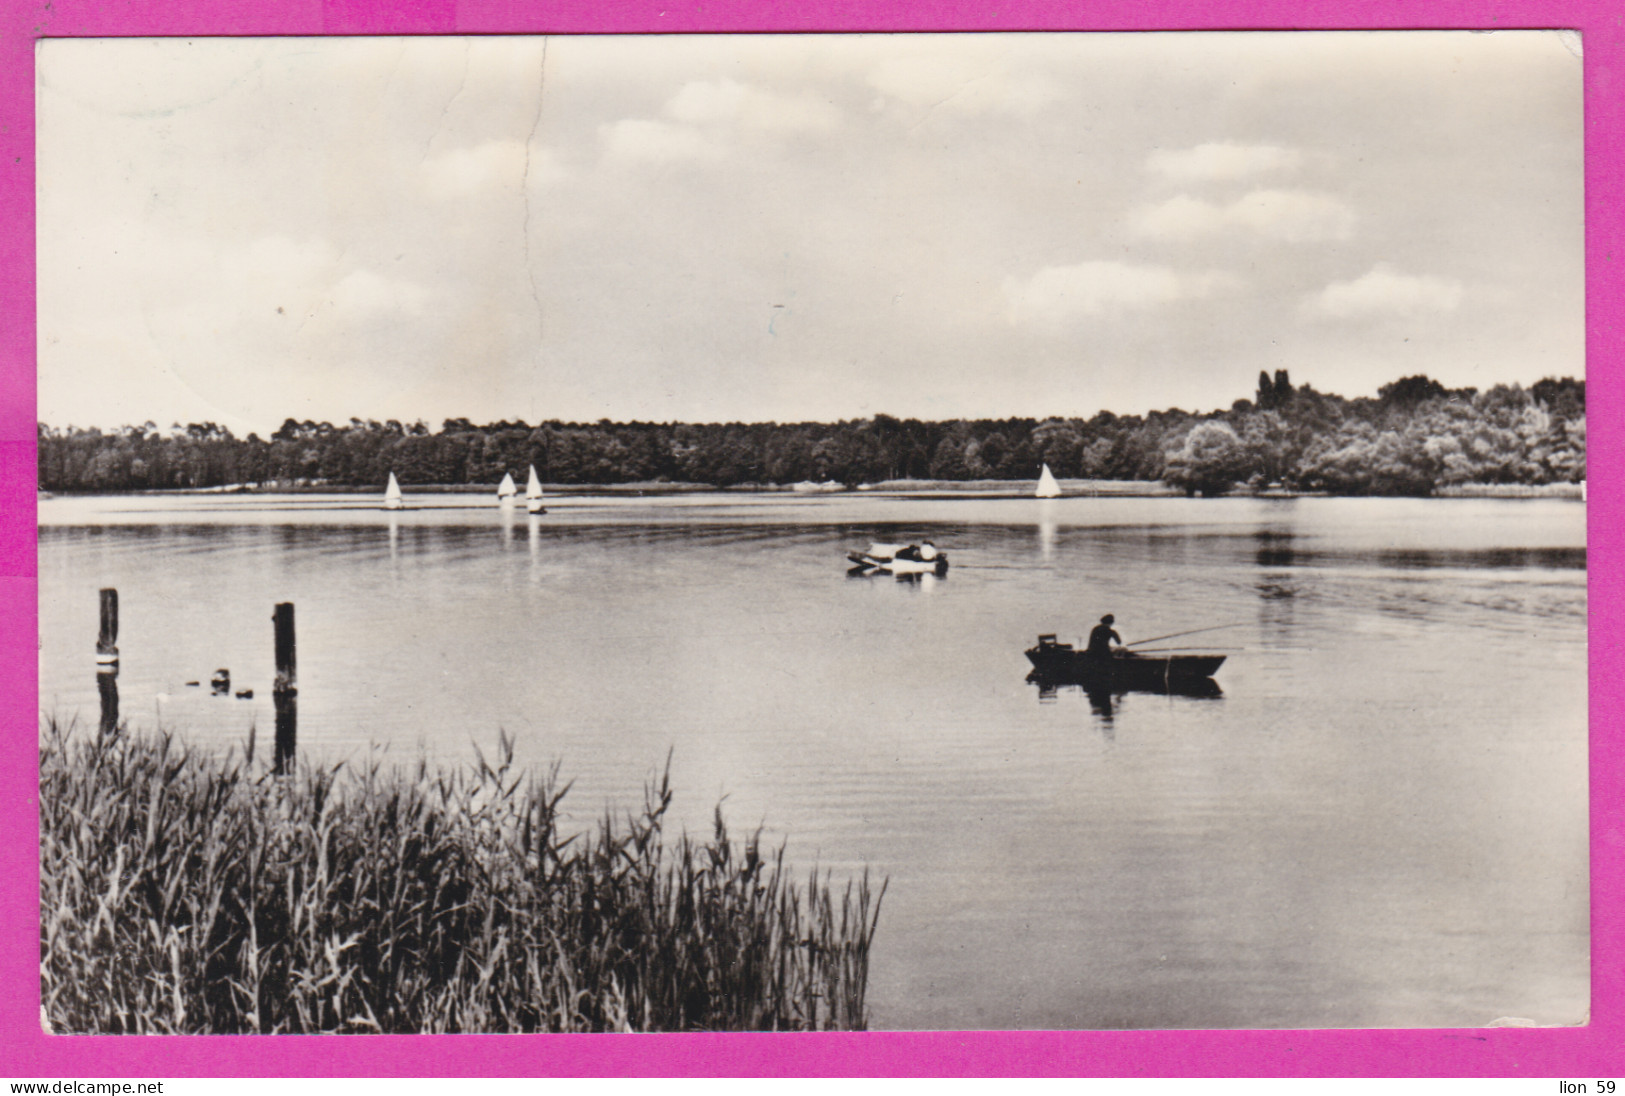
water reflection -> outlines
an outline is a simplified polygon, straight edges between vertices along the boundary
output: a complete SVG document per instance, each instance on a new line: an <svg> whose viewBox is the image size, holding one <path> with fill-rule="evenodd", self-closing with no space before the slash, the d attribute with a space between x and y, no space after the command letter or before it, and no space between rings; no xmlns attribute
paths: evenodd
<svg viewBox="0 0 1625 1096"><path fill-rule="evenodd" d="M1106 688L1096 682L1065 678L1033 670L1025 680L1036 687L1040 704L1054 704L1064 692L1082 693L1087 699L1092 714L1100 720L1103 732L1110 738L1114 728L1114 717L1127 694L1138 693L1206 700L1222 698L1223 692L1217 682L1210 678L1160 683L1137 684L1132 687L1116 684Z"/></svg>
<svg viewBox="0 0 1625 1096"><path fill-rule="evenodd" d="M505 551L511 548L512 543L515 514L515 507L512 498L504 498L500 503L502 546Z"/></svg>
<svg viewBox="0 0 1625 1096"><path fill-rule="evenodd" d="M99 732L104 736L112 734L117 728L119 719L119 696L117 682L117 668L116 664L109 668L99 669L97 675L97 686L100 703Z"/></svg>
<svg viewBox="0 0 1625 1096"><path fill-rule="evenodd" d="M1267 633L1282 637L1293 627L1295 615L1295 602L1300 588L1292 569L1307 562L1306 555L1295 547L1295 536L1291 531L1272 525L1259 528L1254 533L1256 565L1274 572L1260 577L1254 586L1259 599L1258 616Z"/></svg>
<svg viewBox="0 0 1625 1096"><path fill-rule="evenodd" d="M1379 566L1399 570L1431 569L1436 568L1544 570L1585 570L1586 549L1565 547L1497 548L1466 549L1423 549L1419 548L1385 549L1376 552L1374 558Z"/></svg>
<svg viewBox="0 0 1625 1096"><path fill-rule="evenodd" d="M291 690L278 690L273 693L273 700L275 716L275 742L274 771L280 775L292 770L297 746L297 694Z"/></svg>
<svg viewBox="0 0 1625 1096"><path fill-rule="evenodd" d="M1054 553L1057 529L1056 502L1052 499L1043 499L1038 501L1038 527L1040 555L1045 562L1051 561Z"/></svg>
<svg viewBox="0 0 1625 1096"><path fill-rule="evenodd" d="M1137 684L1130 686L1115 684L1110 687L1104 687L1094 682L1042 673L1034 669L1026 678L1027 682L1038 687L1040 700L1051 700L1062 690L1079 690L1089 695L1092 703L1103 703L1109 706L1109 698L1135 693L1207 699L1223 697L1222 687L1212 678L1190 679L1172 679L1166 682Z"/></svg>
<svg viewBox="0 0 1625 1096"><path fill-rule="evenodd" d="M909 572L897 573L864 565L858 565L848 569L845 573L848 579L866 580L887 579L915 590L928 592L933 591L941 584L946 583L948 572Z"/></svg>
<svg viewBox="0 0 1625 1096"><path fill-rule="evenodd" d="M1255 555L1255 562L1259 567L1282 568L1290 568L1298 562L1298 554L1294 547L1294 536L1292 532L1275 527L1266 527L1255 531L1253 538L1257 544Z"/></svg>
<svg viewBox="0 0 1625 1096"><path fill-rule="evenodd" d="M1298 584L1282 579L1266 578L1259 580L1255 588L1258 595L1257 615L1263 637L1277 645L1288 645L1297 625L1298 597Z"/></svg>
<svg viewBox="0 0 1625 1096"><path fill-rule="evenodd" d="M392 563L398 563L399 519L397 513L391 512L388 516L388 538L389 556Z"/></svg>

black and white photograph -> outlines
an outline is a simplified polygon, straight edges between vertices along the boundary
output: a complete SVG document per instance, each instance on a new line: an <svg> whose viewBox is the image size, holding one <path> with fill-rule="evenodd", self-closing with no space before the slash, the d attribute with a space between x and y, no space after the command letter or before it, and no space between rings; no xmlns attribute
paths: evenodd
<svg viewBox="0 0 1625 1096"><path fill-rule="evenodd" d="M44 38L36 51L40 1024L54 1035L1491 1028L1586 1025L1591 1009L1587 656L1585 216L1581 36L1562 30Z"/></svg>

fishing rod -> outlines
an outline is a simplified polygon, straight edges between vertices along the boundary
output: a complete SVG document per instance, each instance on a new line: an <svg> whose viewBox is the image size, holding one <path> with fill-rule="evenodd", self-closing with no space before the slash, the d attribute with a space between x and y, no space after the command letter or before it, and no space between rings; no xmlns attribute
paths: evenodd
<svg viewBox="0 0 1625 1096"><path fill-rule="evenodd" d="M1243 626L1242 622L1234 623L1189 630L1152 637L1123 644L1126 648L1156 641L1202 633L1210 631Z"/></svg>
<svg viewBox="0 0 1625 1096"><path fill-rule="evenodd" d="M1219 651L1243 651L1247 648L1235 647L1222 647L1204 646L1198 647L1151 648L1134 652L1135 654L1158 653L1170 653L1192 651L1214 652Z"/></svg>

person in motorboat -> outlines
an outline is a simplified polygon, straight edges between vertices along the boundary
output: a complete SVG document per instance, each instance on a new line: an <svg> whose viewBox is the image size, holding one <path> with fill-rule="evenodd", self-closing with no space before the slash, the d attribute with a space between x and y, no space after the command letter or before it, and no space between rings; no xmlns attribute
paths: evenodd
<svg viewBox="0 0 1625 1096"><path fill-rule="evenodd" d="M930 541L924 541L918 545L910 544L896 553L894 558L922 562L934 562L938 556L938 551Z"/></svg>
<svg viewBox="0 0 1625 1096"><path fill-rule="evenodd" d="M1109 613L1100 618L1100 622L1091 630L1085 654L1091 657L1110 658L1114 655L1113 643L1121 645L1122 641L1113 628L1114 616Z"/></svg>

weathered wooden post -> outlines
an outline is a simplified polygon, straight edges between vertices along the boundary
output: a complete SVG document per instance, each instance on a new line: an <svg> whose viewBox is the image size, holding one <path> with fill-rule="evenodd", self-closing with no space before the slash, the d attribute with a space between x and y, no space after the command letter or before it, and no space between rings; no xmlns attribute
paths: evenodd
<svg viewBox="0 0 1625 1096"><path fill-rule="evenodd" d="M273 692L273 701L275 724L275 773L282 774L290 770L294 762L297 732L297 697L295 692Z"/></svg>
<svg viewBox="0 0 1625 1096"><path fill-rule="evenodd" d="M112 734L117 730L119 705L117 678L119 665L117 644L118 626L118 596L115 588L102 588L100 592L100 629L96 647L97 686L100 702L99 730L102 735Z"/></svg>
<svg viewBox="0 0 1625 1096"><path fill-rule="evenodd" d="M292 603L277 603L273 616L274 632L275 675L273 685L273 703L275 714L275 773L283 773L293 765L296 746L297 724L296 649L294 619L294 607Z"/></svg>
<svg viewBox="0 0 1625 1096"><path fill-rule="evenodd" d="M100 630L96 648L98 667L111 665L116 668L118 657L117 639L118 631L118 594L116 588L102 588L100 592Z"/></svg>
<svg viewBox="0 0 1625 1096"><path fill-rule="evenodd" d="M119 699L116 666L110 670L99 669L97 675L97 685L100 701L100 717L99 728L100 734L106 736L116 732L119 718Z"/></svg>
<svg viewBox="0 0 1625 1096"><path fill-rule="evenodd" d="M273 618L274 634L275 677L273 687L273 693L296 693L296 654L294 608L293 603L278 603L275 607Z"/></svg>

